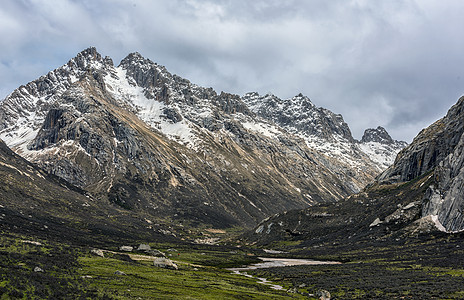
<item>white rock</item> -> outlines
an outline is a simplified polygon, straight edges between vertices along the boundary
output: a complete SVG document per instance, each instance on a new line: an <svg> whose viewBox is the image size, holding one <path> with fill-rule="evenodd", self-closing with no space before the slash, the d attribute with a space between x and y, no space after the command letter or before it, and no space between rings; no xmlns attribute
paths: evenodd
<svg viewBox="0 0 464 300"><path fill-rule="evenodd" d="M120 249L120 251L124 251L129 252L133 251L133 247L131 246L122 246L118 249Z"/></svg>
<svg viewBox="0 0 464 300"><path fill-rule="evenodd" d="M154 266L157 267L162 268L178 270L178 266L169 259L161 257L157 257L154 261Z"/></svg>
<svg viewBox="0 0 464 300"><path fill-rule="evenodd" d="M378 225L384 223L378 218L376 218L369 226L369 227L373 227L378 226Z"/></svg>

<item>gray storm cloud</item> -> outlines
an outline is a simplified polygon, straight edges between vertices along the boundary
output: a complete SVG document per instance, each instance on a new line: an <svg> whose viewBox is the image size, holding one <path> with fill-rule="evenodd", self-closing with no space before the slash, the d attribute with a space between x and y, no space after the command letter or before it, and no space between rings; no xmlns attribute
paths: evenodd
<svg viewBox="0 0 464 300"><path fill-rule="evenodd" d="M360 138L364 129L381 125L387 128L394 138L409 141L424 127L442 116L464 91L464 82L462 74L464 41L460 36L464 23L461 14L464 10L464 1L226 1L135 1L70 1L6 0L0 8L0 98L4 97L15 88L63 64L81 50L94 45L100 52L113 58L116 63L130 52L137 51L175 73L203 86L211 86L217 90L240 94L250 91L269 92L283 98L291 97L301 92L310 97L315 104L342 114L352 130L355 137Z"/></svg>

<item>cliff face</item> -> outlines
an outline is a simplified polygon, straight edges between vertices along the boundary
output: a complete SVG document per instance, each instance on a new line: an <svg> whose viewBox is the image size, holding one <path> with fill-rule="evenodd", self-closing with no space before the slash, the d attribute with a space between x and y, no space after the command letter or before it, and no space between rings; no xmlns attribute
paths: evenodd
<svg viewBox="0 0 464 300"><path fill-rule="evenodd" d="M464 97L461 97L458 101L449 111L445 117L423 130L419 134L410 145L400 152L394 164L379 177L380 181L401 182L408 181L429 172L433 174L434 182L425 195L422 211L422 216L437 215L439 221L447 231L456 231L464 229L464 219L463 215L464 201L464 191L463 187L464 173L463 157L464 107Z"/></svg>
<svg viewBox="0 0 464 300"><path fill-rule="evenodd" d="M424 200L423 215L438 215L438 219L443 226L449 231L457 231L464 230L464 151L463 120L463 114L464 98L461 98L459 102L451 109L446 118L448 118L451 131L445 136L450 146L446 149L448 153L444 159L440 160L434 172L434 185L429 188Z"/></svg>
<svg viewBox="0 0 464 300"><path fill-rule="evenodd" d="M407 181L432 170L440 164L446 157L452 153L458 144L464 131L464 123L463 121L464 113L462 109L464 98L460 98L456 105L451 108L445 117L436 122L420 132L410 145L402 150L398 155L394 164L380 176L380 180L386 180Z"/></svg>

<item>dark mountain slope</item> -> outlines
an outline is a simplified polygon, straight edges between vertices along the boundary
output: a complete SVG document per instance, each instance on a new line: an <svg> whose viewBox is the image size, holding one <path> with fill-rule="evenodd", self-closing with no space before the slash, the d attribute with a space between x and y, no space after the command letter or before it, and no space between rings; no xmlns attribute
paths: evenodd
<svg viewBox="0 0 464 300"><path fill-rule="evenodd" d="M156 230L147 228L149 224L144 221L140 216L134 216L123 210L106 205L87 195L85 191L70 184L56 176L48 174L17 155L12 151L0 140L0 176L2 183L0 187L0 229L3 234L18 234L53 240L65 241L71 243L81 243L97 245L111 243L121 243L127 240L133 241L150 239L165 240L174 240L172 236L166 236Z"/></svg>

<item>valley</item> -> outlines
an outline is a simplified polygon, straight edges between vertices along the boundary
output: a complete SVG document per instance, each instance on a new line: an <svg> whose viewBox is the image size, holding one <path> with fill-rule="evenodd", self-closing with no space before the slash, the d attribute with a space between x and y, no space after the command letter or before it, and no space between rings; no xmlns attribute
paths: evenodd
<svg viewBox="0 0 464 300"><path fill-rule="evenodd" d="M0 103L0 299L462 299L464 295L463 149L464 141L464 98L459 99L444 117L420 132L410 145L393 139L383 127L366 129L361 141L354 139L342 116L313 104L309 98L301 94L288 99L253 92L240 96L198 86L135 52L125 57L117 67L109 57L102 57L95 48L88 48L57 69L15 90ZM260 262L263 257L275 263L265 268L242 269ZM277 265L280 259L300 264ZM322 263L309 265L308 259Z"/></svg>
<svg viewBox="0 0 464 300"><path fill-rule="evenodd" d="M335 261L339 263L264 268L246 271L250 276L237 275L230 271L229 267L240 267L258 262L260 256L270 255L259 248L240 245L202 245L178 242L148 242L152 249L160 250L177 264L178 270L158 268L153 266L154 257L146 257L144 253L136 250L138 245L135 241L124 243L135 246L132 252L121 251L118 245L112 241L105 242L101 236L99 247L105 247L104 258L91 253L94 247L40 239L34 236L28 241L25 236L2 232L1 247L1 283L0 290L6 299L10 298L111 299L233 299L237 298L260 299L318 299L326 290L331 295L331 299L461 299L464 273L462 257L462 234L424 236L394 243L367 243L363 245L341 245L336 243L322 247L295 248L288 243L284 248L286 253L274 254L279 257L319 259L323 261ZM262 284L258 278L267 278L267 285ZM281 289L271 288L278 285ZM36 271L37 267L44 271Z"/></svg>

